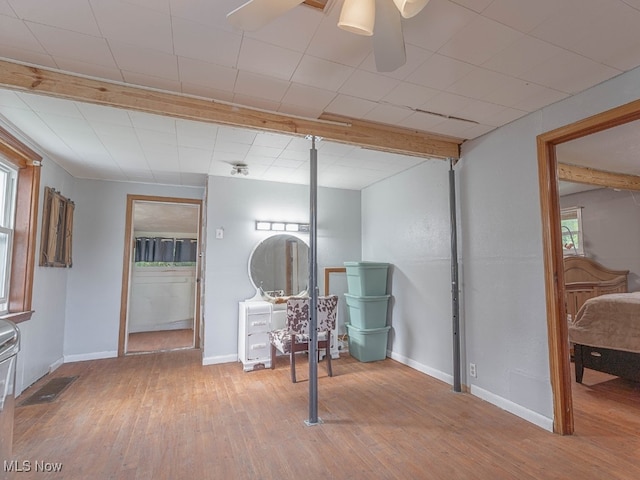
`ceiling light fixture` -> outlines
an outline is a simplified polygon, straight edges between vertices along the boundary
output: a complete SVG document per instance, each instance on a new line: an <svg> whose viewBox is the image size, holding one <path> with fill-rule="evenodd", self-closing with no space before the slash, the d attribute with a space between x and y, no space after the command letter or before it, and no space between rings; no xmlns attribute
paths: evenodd
<svg viewBox="0 0 640 480"><path fill-rule="evenodd" d="M376 22L376 4L378 0L345 0L343 5L338 23L338 27L344 30L354 33L367 36L372 36L374 32L374 26ZM403 18L410 18L418 14L427 4L430 0L392 0L398 10ZM388 11L384 8L386 16L390 15ZM391 0L381 0L389 3ZM384 7L386 5L380 4ZM401 32L401 26L399 31Z"/></svg>
<svg viewBox="0 0 640 480"><path fill-rule="evenodd" d="M241 174L245 176L249 174L248 167L248 165L243 163L239 163L237 164L233 164L232 166L231 175Z"/></svg>

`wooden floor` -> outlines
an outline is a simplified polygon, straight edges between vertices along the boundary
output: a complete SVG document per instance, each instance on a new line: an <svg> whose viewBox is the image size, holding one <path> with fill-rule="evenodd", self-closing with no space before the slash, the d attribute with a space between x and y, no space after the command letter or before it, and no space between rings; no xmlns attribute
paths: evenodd
<svg viewBox="0 0 640 480"><path fill-rule="evenodd" d="M327 378L323 363L319 369L319 412L324 424L309 427L303 423L308 417L308 388L306 365L302 357L298 367L299 384L290 383L287 358L278 358L277 369L243 373L240 363L202 366L199 349L64 364L50 376L80 376L53 404L16 407L14 457L18 462L62 462L61 474L14 473L9 478L118 479L384 479L599 479L640 479L640 392L638 385L586 371L585 384L574 387L577 434L568 438L552 434L470 395L453 393L450 386L389 359L380 362L360 363L345 354L334 362L335 377ZM22 394L25 395L47 381L46 377Z"/></svg>
<svg viewBox="0 0 640 480"><path fill-rule="evenodd" d="M128 335L127 348L127 353L137 353L163 351L193 347L194 335L193 329L177 329L175 330L169 330L131 333Z"/></svg>

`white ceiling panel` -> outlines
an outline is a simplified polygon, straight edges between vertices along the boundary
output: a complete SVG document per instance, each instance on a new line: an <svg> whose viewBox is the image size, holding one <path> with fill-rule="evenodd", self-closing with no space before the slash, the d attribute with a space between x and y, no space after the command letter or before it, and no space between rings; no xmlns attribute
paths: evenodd
<svg viewBox="0 0 640 480"><path fill-rule="evenodd" d="M410 19L402 19L407 55L407 63L392 72L377 72L372 40L337 28L342 0L330 1L326 12L300 4L257 32L244 32L229 26L225 14L245 3L240 0L0 0L0 57L12 61L117 82L310 119L333 114L465 139L473 138L640 65L640 0L430 0L422 12ZM80 177L204 186L207 174L230 175L230 163L247 162L252 173L242 178L306 183L309 143L305 138L283 135L270 136L247 129L218 126L26 94L0 91L0 116L71 173ZM413 165L416 157L399 157L323 140L318 145L323 185L359 189Z"/></svg>

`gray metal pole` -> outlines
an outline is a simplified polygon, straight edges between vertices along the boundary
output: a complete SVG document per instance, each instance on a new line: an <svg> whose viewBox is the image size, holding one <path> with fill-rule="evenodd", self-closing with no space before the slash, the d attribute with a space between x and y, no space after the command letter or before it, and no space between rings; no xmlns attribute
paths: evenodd
<svg viewBox="0 0 640 480"><path fill-rule="evenodd" d="M318 295L317 282L317 151L315 147L315 136L311 136L312 146L310 153L310 234L309 271L310 279L309 283L310 293L310 323L309 328L310 332L309 347L309 419L306 421L307 425L315 425L319 423L318 414L318 383L317 368L318 364L317 345L317 299Z"/></svg>
<svg viewBox="0 0 640 480"><path fill-rule="evenodd" d="M451 230L451 271L452 293L452 320L453 342L453 390L456 392L461 392L460 367L460 349L459 326L459 295L458 272L457 237L456 204L455 173L453 169L453 159L450 159L449 182L450 216Z"/></svg>

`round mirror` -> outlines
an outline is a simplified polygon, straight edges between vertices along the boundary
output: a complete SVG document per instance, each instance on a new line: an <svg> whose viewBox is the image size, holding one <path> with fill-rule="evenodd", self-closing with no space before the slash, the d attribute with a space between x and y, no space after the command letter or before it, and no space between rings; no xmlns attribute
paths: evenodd
<svg viewBox="0 0 640 480"><path fill-rule="evenodd" d="M267 238L259 243L254 249L249 260L249 276L259 295L269 298L283 297L302 293L307 289L309 273L308 256L308 247L306 243L296 236L285 234L279 234Z"/></svg>

